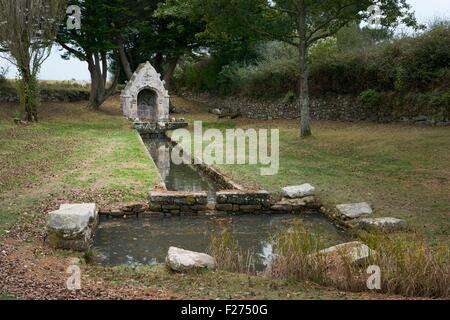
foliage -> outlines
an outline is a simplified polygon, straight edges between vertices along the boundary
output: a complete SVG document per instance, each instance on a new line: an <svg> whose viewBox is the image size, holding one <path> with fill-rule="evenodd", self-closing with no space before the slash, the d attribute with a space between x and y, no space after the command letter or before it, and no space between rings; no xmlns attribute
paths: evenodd
<svg viewBox="0 0 450 320"><path fill-rule="evenodd" d="M335 94L350 94L357 95L367 90L374 90L378 92L387 92L396 91L402 94L406 91L415 92L447 92L450 81L450 52L445 48L450 47L450 30L448 24L441 23L420 34L381 42L376 41L371 44L357 44L353 49L345 47L339 48L340 34L335 38L328 38L320 41L310 48L310 87L312 95ZM221 92L259 97L284 97L288 91L296 91L300 76L298 70L298 54L294 48L279 42L263 42L258 45L256 50L257 58L250 63L234 63L223 67L215 77L210 73L207 78L212 79L210 89L204 90L215 93ZM190 68L198 68L198 82L201 77L201 67L191 60L185 62L184 69L180 69L177 78L183 79L183 70ZM444 106L446 102L444 94L441 101L437 96L433 104ZM221 81L222 70L227 70L227 82ZM192 85L187 79L183 83L184 88L193 89ZM225 90L221 87L225 83L230 90ZM202 91L200 86L195 89Z"/></svg>
<svg viewBox="0 0 450 320"><path fill-rule="evenodd" d="M450 88L449 90L441 94L436 95L431 98L431 105L436 107L440 107L449 108L450 106Z"/></svg>
<svg viewBox="0 0 450 320"><path fill-rule="evenodd" d="M291 104L295 101L296 97L295 93L292 91L288 91L283 99L283 104L287 105Z"/></svg>
<svg viewBox="0 0 450 320"><path fill-rule="evenodd" d="M55 36L59 26L60 21L64 13L64 9L66 4L66 0L18 0L16 1L0 0L0 46L2 52L6 52L2 57L17 67L19 74L18 92L21 102L25 109L28 121L38 121L37 111L38 97L37 79L40 68L44 61L49 57Z"/></svg>
<svg viewBox="0 0 450 320"><path fill-rule="evenodd" d="M432 30L414 39L405 39L402 44L402 51L401 55L397 60L398 64L395 83L395 88L400 91L422 91L436 88L447 89L450 82L450 50L447 49L450 47L450 24L447 20L447 23L443 23L433 26Z"/></svg>
<svg viewBox="0 0 450 320"><path fill-rule="evenodd" d="M192 0L171 0L171 8L189 8L188 3L195 9L190 10L193 16L199 16L198 7L207 23L207 27L202 35L220 41L244 36L264 40L277 40L293 46L298 50L299 58L298 68L300 79L298 89L299 93L298 106L301 115L300 128L300 133L303 138L311 135L310 116L308 58L309 48L319 41L334 35L342 28L350 23L359 22L369 17L368 6L379 4L384 16L379 23L386 27L394 26L401 22L412 27L417 25L414 16L405 0L383 0L379 1L371 0L343 0L339 1L331 0L320 1L310 0L281 0L276 2L264 0L257 1L249 0L230 1L226 0L196 0L192 6Z"/></svg>
<svg viewBox="0 0 450 320"><path fill-rule="evenodd" d="M363 105L368 106L373 108L378 107L381 101L381 96L376 90L370 89L369 90L363 91L359 96L359 100Z"/></svg>
<svg viewBox="0 0 450 320"><path fill-rule="evenodd" d="M27 80L25 80L19 69L19 76L16 80L16 88L19 99L20 105L24 108L26 108L27 104L35 107L39 106L40 100L40 93L39 82L35 77L31 77Z"/></svg>

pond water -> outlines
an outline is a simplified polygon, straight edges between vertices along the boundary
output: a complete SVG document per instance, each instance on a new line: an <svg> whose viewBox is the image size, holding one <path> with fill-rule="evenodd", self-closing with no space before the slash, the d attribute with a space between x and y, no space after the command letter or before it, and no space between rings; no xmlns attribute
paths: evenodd
<svg viewBox="0 0 450 320"><path fill-rule="evenodd" d="M299 216L291 215L251 215L223 217L158 217L122 220L102 218L94 239L94 247L98 255L99 262L108 265L153 265L164 262L169 247L174 246L189 250L201 252L207 252L212 234L220 232L226 229L230 231L242 250L253 253L255 257L257 270L263 270L272 252L270 237L279 229L297 223L301 223L320 235L326 245L334 245L344 242L345 236L344 232L336 227L324 217L317 213L312 213Z"/></svg>
<svg viewBox="0 0 450 320"><path fill-rule="evenodd" d="M214 202L217 189L214 183L210 177L197 170L191 165L182 164L180 165L175 165L171 160L171 155L172 145L166 138L155 138L153 139L144 139L144 142L150 153L168 190L171 191L182 191L197 192L204 191L208 192L208 199L210 202Z"/></svg>
<svg viewBox="0 0 450 320"><path fill-rule="evenodd" d="M250 252L254 257L256 270L263 270L270 259L272 252L271 237L281 228L285 228L298 223L304 225L314 232L320 234L325 245L331 246L344 242L345 235L343 231L337 228L317 211L309 214L295 215L253 215L218 217L146 217L127 219L110 219L103 217L94 238L94 247L98 255L97 259L101 263L107 265L153 265L164 262L168 251L169 247L174 246L189 250L201 252L208 252L212 234L218 234L224 230L229 230L243 252ZM216 187L210 178L189 165L174 165L171 160L171 145L167 139L159 138L143 139L169 191L207 191L210 202L215 202Z"/></svg>

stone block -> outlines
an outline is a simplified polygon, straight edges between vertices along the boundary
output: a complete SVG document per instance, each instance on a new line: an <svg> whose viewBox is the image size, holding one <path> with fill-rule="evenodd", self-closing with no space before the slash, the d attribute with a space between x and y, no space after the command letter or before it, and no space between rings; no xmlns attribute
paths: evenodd
<svg viewBox="0 0 450 320"><path fill-rule="evenodd" d="M364 202L363 203L345 204L337 205L336 207L340 214L349 219L355 219L364 216L369 215L373 213L373 211L369 205L370 204L368 204Z"/></svg>
<svg viewBox="0 0 450 320"><path fill-rule="evenodd" d="M204 253L200 253L186 250L179 248L174 247L170 247L166 259L166 263L168 267L174 271L181 272L193 270L211 269L215 269L216 265L214 258Z"/></svg>
<svg viewBox="0 0 450 320"><path fill-rule="evenodd" d="M291 198L301 198L309 196L314 196L315 194L315 189L312 185L308 184L301 184L303 185L293 186L289 186L282 189L282 194L284 197Z"/></svg>
<svg viewBox="0 0 450 320"><path fill-rule="evenodd" d="M89 249L92 244L92 241L95 229L98 224L98 210L96 204L92 203L88 204L62 204L58 210L50 212L48 220L47 229L48 234L47 241L50 245L56 248L80 251L85 251Z"/></svg>

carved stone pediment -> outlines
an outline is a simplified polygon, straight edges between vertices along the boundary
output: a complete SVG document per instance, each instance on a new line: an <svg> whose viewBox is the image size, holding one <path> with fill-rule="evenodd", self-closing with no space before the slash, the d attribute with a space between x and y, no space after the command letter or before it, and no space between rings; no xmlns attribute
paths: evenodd
<svg viewBox="0 0 450 320"><path fill-rule="evenodd" d="M149 62L148 62L139 66L126 86L121 95L121 106L123 114L127 117L135 121L148 122L165 122L169 120L169 96L168 91L164 88L165 83L161 80L161 76Z"/></svg>

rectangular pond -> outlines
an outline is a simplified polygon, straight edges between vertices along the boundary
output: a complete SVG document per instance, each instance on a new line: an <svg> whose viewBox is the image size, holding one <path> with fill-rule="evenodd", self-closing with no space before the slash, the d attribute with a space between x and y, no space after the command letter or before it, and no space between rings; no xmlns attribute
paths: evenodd
<svg viewBox="0 0 450 320"><path fill-rule="evenodd" d="M221 217L152 217L136 219L112 219L102 218L94 239L94 247L100 263L108 265L153 265L164 262L169 247L174 246L189 250L207 253L210 243L211 236L225 230L229 230L238 243L240 248L246 252L252 252L255 257L257 270L262 270L271 253L271 236L281 228L285 228L297 223L304 225L320 235L325 245L334 245L344 242L346 237L343 231L337 228L329 221L318 213L312 213L299 216L293 215L252 215Z"/></svg>

